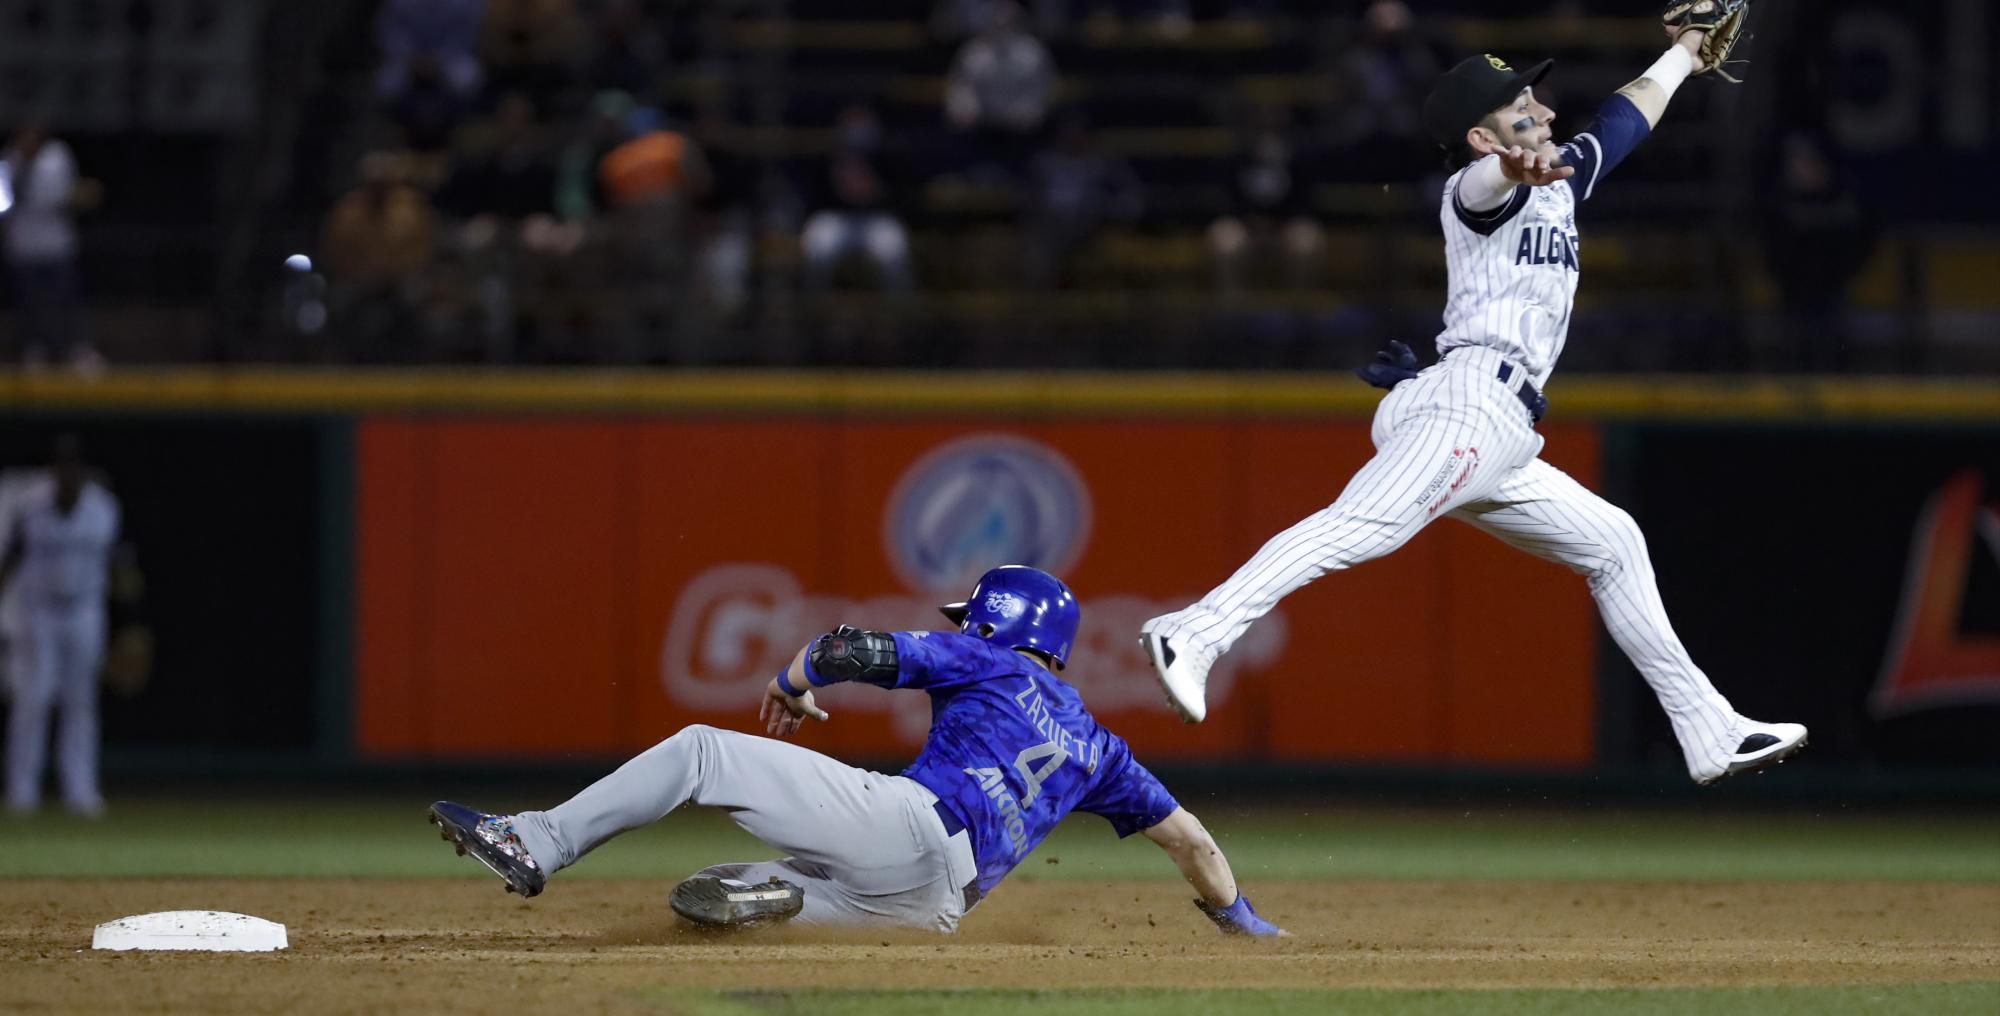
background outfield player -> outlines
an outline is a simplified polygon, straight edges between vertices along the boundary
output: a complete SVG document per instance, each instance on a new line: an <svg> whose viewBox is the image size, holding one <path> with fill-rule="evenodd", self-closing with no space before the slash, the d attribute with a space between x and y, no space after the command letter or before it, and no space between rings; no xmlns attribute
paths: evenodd
<svg viewBox="0 0 2000 1016"><path fill-rule="evenodd" d="M1206 675L1214 660L1286 595L1323 575L1392 553L1435 518L1451 515L1537 557L1558 561L1585 575L1608 629L1657 695L1671 722L1691 777L1702 785L1779 762L1805 744L1807 730L1798 724L1757 722L1738 714L1691 659L1668 623L1641 532L1630 516L1538 457L1543 441L1534 428L1548 405L1541 394L1564 344L1581 265L1574 210L1652 129L1683 79L1708 69L1700 59L1702 32L1684 30L1655 64L1604 102L1593 129L1559 148L1552 141L1555 113L1532 94L1552 60L1516 72L1491 54L1470 58L1447 71L1425 102L1425 126L1462 166L1447 182L1440 211L1451 291L1437 345L1444 359L1424 370L1400 343L1361 373L1374 384L1394 389L1379 404L1371 434L1377 450L1331 505L1271 539L1251 560L1193 605L1143 624L1141 640L1173 704L1189 723L1204 719Z"/></svg>
<svg viewBox="0 0 2000 1016"><path fill-rule="evenodd" d="M118 499L92 478L76 437L65 435L56 444L49 478L20 494L0 554L0 592L13 591L8 618L9 676L13 698L6 739L6 808L21 815L39 808L52 712L60 708L57 760L64 806L73 813L97 817L105 808L99 785L98 678L106 647L108 578L121 523Z"/></svg>
<svg viewBox="0 0 2000 1016"><path fill-rule="evenodd" d="M725 808L741 828L788 855L778 860L712 866L676 886L668 901L685 918L709 925L744 925L797 917L801 922L901 924L947 933L1072 810L1102 815L1122 837L1139 830L1168 853L1200 894L1195 904L1226 933L1282 935L1238 892L1229 864L1204 827L1135 759L1124 741L1095 722L1075 690L1052 672L1064 668L1081 614L1071 591L1055 577L1030 567L1008 566L986 572L966 602L941 608L959 631L882 633L842 627L810 643L768 687L759 715L770 733L787 737L810 719L827 720L811 689L842 680L926 691L933 700L933 726L920 756L898 777L874 773L781 741L699 726L683 729L555 809L499 817L446 801L433 805L431 819L453 841L503 877L509 890L533 897L551 875L617 834L656 821L687 802Z"/></svg>

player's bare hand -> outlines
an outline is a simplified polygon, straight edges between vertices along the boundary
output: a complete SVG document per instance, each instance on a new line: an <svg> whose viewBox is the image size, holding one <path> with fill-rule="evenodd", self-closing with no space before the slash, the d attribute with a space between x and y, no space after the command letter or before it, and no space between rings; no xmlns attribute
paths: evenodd
<svg viewBox="0 0 2000 1016"><path fill-rule="evenodd" d="M815 704L811 689L798 696L790 696L774 680L768 683L765 696L760 705L759 718L765 725L768 734L778 737L787 737L801 729L808 718L826 722L830 716Z"/></svg>
<svg viewBox="0 0 2000 1016"><path fill-rule="evenodd" d="M1560 165L1557 157L1517 145L1499 153L1503 175L1509 180L1534 186L1542 186L1554 183L1574 175L1574 167Z"/></svg>
<svg viewBox="0 0 2000 1016"><path fill-rule="evenodd" d="M1692 60L1691 74L1699 74L1709 68L1703 57L1703 43L1708 33L1697 29L1690 29L1676 37L1676 44L1688 52ZM1669 27L1669 34L1673 35L1673 29Z"/></svg>

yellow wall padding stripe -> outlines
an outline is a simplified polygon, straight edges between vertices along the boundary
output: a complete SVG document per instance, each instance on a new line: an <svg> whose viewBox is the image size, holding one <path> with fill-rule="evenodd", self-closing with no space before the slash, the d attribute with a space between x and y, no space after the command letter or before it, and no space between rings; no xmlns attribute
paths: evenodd
<svg viewBox="0 0 2000 1016"><path fill-rule="evenodd" d="M1202 373L443 369L136 368L116 370L92 381L55 373L0 375L0 409L226 412L323 412L384 411L826 413L954 415L1169 416L1261 415L1357 417L1371 413L1380 395L1345 373ZM1559 375L1548 393L1557 419L1772 420L1939 420L2000 422L2000 380L1655 376L1641 379Z"/></svg>

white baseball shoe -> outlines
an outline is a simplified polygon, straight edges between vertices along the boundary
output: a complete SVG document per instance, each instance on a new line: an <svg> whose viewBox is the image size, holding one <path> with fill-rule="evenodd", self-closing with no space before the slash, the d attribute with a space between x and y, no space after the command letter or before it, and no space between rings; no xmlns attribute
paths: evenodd
<svg viewBox="0 0 2000 1016"><path fill-rule="evenodd" d="M1214 658L1207 650L1181 635L1164 634L1164 618L1156 618L1144 624L1139 640L1171 705L1184 721L1191 724L1203 722L1206 714L1205 695L1206 679Z"/></svg>
<svg viewBox="0 0 2000 1016"><path fill-rule="evenodd" d="M1806 745L1808 734L1806 726L1794 723L1766 724L1740 717L1733 734L1740 742L1733 753L1704 765L1690 767L1690 774L1699 785L1707 786L1734 775L1758 771L1782 763Z"/></svg>

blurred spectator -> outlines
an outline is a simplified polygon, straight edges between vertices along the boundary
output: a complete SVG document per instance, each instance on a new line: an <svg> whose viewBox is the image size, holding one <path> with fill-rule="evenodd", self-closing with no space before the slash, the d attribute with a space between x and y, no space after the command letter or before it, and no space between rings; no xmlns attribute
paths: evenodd
<svg viewBox="0 0 2000 1016"><path fill-rule="evenodd" d="M485 0L384 0L375 24L381 59L376 79L378 95L394 107L411 85L413 61L424 57L446 89L460 100L468 100L478 93L484 76L476 54Z"/></svg>
<svg viewBox="0 0 2000 1016"><path fill-rule="evenodd" d="M447 279L455 281L459 320L451 321L450 307L438 310L438 330L462 332L456 341L484 337L483 360L512 360L516 353L517 251L530 245L530 238L545 239L554 224L556 175L554 155L536 118L534 103L518 91L502 98L491 121L482 129L463 132L457 165L437 195L438 208L464 222L456 234Z"/></svg>
<svg viewBox="0 0 2000 1016"><path fill-rule="evenodd" d="M511 93L499 102L489 130L469 140L437 201L442 210L465 219L486 215L517 221L536 214L554 214L556 175L554 158L540 131L533 102L523 93Z"/></svg>
<svg viewBox="0 0 2000 1016"><path fill-rule="evenodd" d="M324 258L330 273L338 280L366 286L382 286L400 282L423 268L431 256L436 227L435 214L423 193L407 184L400 161L393 153L373 152L363 157L360 184L337 202L328 215L323 236Z"/></svg>
<svg viewBox="0 0 2000 1016"><path fill-rule="evenodd" d="M870 263L884 288L895 293L907 293L912 287L908 234L892 205L892 197L902 189L886 165L882 126L874 111L858 104L842 111L839 118L837 147L809 186L812 213L805 222L801 241L808 290L826 289L838 267L858 255Z"/></svg>
<svg viewBox="0 0 2000 1016"><path fill-rule="evenodd" d="M390 106L389 118L400 128L403 144L412 151L429 155L442 153L449 145L456 129L472 108L470 99L454 91L444 77L441 66L431 54L420 54L409 60L406 85Z"/></svg>
<svg viewBox="0 0 2000 1016"><path fill-rule="evenodd" d="M1375 0L1365 9L1359 34L1332 59L1333 91L1329 112L1329 140L1343 175L1366 181L1405 180L1430 168L1432 146L1425 138L1421 124L1421 102L1443 69L1433 45L1420 34L1408 5L1400 0Z"/></svg>
<svg viewBox="0 0 2000 1016"><path fill-rule="evenodd" d="M1143 189L1137 177L1123 160L1105 154L1096 147L1083 116L1072 113L1061 120L1052 147L1035 158L1032 170L1027 235L1028 279L1032 286L1049 288L1067 284L1071 259L1094 239L1106 222L1136 220L1143 206Z"/></svg>
<svg viewBox="0 0 2000 1016"><path fill-rule="evenodd" d="M16 582L21 586L10 612L8 675L13 697L6 738L6 808L12 814L28 814L39 808L51 713L60 708L57 760L65 808L76 814L95 818L105 807L98 783L98 675L105 653L107 630L106 601L120 522L118 500L88 471L74 436L59 438L52 461L52 477L12 499L0 554L0 593Z"/></svg>
<svg viewBox="0 0 2000 1016"><path fill-rule="evenodd" d="M1289 289L1310 288L1325 245L1325 231L1312 217L1308 190L1283 107L1270 107L1256 114L1257 127L1249 134L1229 169L1230 212L1211 224L1207 236L1220 290L1230 296L1244 290L1246 275L1280 278Z"/></svg>
<svg viewBox="0 0 2000 1016"><path fill-rule="evenodd" d="M558 160L556 205L559 216L567 222L576 223L590 219L606 200L600 189L599 165L604 156L627 140L627 119L636 106L630 95L620 90L607 90L597 94L591 101L588 114L577 126L575 132L563 149Z"/></svg>
<svg viewBox="0 0 2000 1016"><path fill-rule="evenodd" d="M431 261L437 236L436 216L425 194L407 183L407 175L400 159L392 153L376 152L363 157L360 184L332 206L322 228L321 247L330 282L330 313L348 336L353 353L363 358L405 358L417 353L407 343L414 298L421 283L421 274Z"/></svg>
<svg viewBox="0 0 2000 1016"><path fill-rule="evenodd" d="M700 238L700 287L713 323L739 316L748 308L756 239L765 224L764 174L753 160L733 151L729 143L734 126L725 103L713 102L702 105L692 132L709 162L711 185L698 204L696 230Z"/></svg>
<svg viewBox="0 0 2000 1016"><path fill-rule="evenodd" d="M597 167L598 187L606 211L599 222L607 243L605 280L621 288L622 304L604 319L615 323L600 330L592 358L632 363L653 360L670 353L660 341L678 330L678 318L691 308L685 302L696 262L694 211L713 183L706 155L690 135L670 127L661 111L643 106L627 114L624 125L627 139L603 155Z"/></svg>
<svg viewBox="0 0 2000 1016"><path fill-rule="evenodd" d="M497 91L525 91L543 100L556 94L571 82L573 64L578 60L585 30L572 0L487 0L482 45L487 72Z"/></svg>
<svg viewBox="0 0 2000 1016"><path fill-rule="evenodd" d="M997 169L1010 176L1018 175L1040 132L1048 112L1055 81L1055 68L1048 48L1021 26L1021 9L1013 0L1001 0L994 8L984 29L961 46L952 64L946 84L945 111L952 126L972 133L976 172L988 172Z"/></svg>
<svg viewBox="0 0 2000 1016"><path fill-rule="evenodd" d="M625 123L627 139L604 154L598 165L599 191L613 209L669 204L682 205L704 194L710 180L703 152L686 133L670 129L663 114L651 107L641 107L628 114Z"/></svg>
<svg viewBox="0 0 2000 1016"><path fill-rule="evenodd" d="M634 0L619 0L599 18L597 41L585 67L584 83L593 90L617 90L634 94L647 92L653 87L656 70L666 63L665 45L654 26Z"/></svg>
<svg viewBox="0 0 2000 1016"><path fill-rule="evenodd" d="M1782 300L1784 345L1791 364L1813 371L1843 370L1850 364L1850 354L1845 311L1850 284L1872 256L1877 242L1877 227L1864 206L1840 178L1821 143L1805 133L1787 135L1780 147L1775 196L1764 204L1765 258Z"/></svg>
<svg viewBox="0 0 2000 1016"><path fill-rule="evenodd" d="M44 363L49 356L66 357L80 370L95 371L103 362L80 333L81 280L78 264L78 237L74 219L76 208L94 203L95 191L93 183L79 180L77 164L68 144L49 136L42 125L31 121L17 132L8 147L0 153L0 232L4 232L4 253L15 304L25 321L23 359L30 367Z"/></svg>

